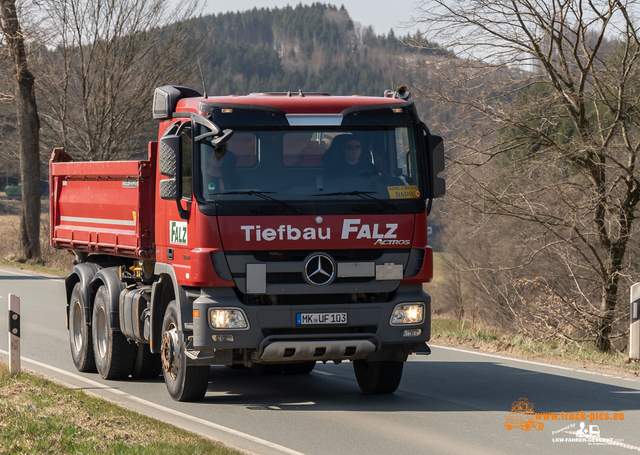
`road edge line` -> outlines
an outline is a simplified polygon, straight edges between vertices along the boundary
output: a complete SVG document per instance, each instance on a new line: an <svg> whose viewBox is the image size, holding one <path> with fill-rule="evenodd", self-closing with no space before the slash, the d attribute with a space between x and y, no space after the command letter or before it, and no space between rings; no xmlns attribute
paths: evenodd
<svg viewBox="0 0 640 455"><path fill-rule="evenodd" d="M428 345L443 349L473 354L517 362L540 366L548 367L581 373L606 377L630 381L633 382L640 382L640 378L638 378L627 376L614 375L606 373L585 369L580 369L536 361L512 357L504 355L488 353L480 351L473 350L454 347L432 343Z"/></svg>
<svg viewBox="0 0 640 455"><path fill-rule="evenodd" d="M93 387L103 390L108 391L120 396L171 415L179 417L241 438L290 455L305 455L305 454L269 441L209 421L175 410L160 405L135 396L101 383L41 362L23 357L20 357L22 361L36 365L83 382ZM8 352L0 349L0 354L8 355ZM123 405L101 396L99 396L118 405ZM212 438L206 435L200 434L198 435L212 439ZM233 448L247 452L243 448ZM194 433L199 434L192 430L186 430ZM49 378L54 380L57 378ZM35 372L41 374L40 372Z"/></svg>

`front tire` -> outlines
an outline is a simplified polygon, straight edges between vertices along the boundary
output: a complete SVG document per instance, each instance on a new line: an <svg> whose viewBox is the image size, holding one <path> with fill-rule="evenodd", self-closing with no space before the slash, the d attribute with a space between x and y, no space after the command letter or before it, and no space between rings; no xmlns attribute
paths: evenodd
<svg viewBox="0 0 640 455"><path fill-rule="evenodd" d="M87 323L87 313L81 291L81 283L79 282L74 286L69 304L68 325L70 345L73 362L77 370L81 372L94 373L96 370L93 348L91 328Z"/></svg>
<svg viewBox="0 0 640 455"><path fill-rule="evenodd" d="M389 394L394 393L397 389L401 380L402 376L404 362L396 361L389 361L369 362L365 360L355 360L353 363L357 382L363 393L368 394Z"/></svg>
<svg viewBox="0 0 640 455"><path fill-rule="evenodd" d="M135 354L135 345L129 343L125 336L119 331L113 331L111 327L109 297L106 287L103 285L98 290L95 297L92 322L92 326L93 348L96 366L99 374L104 379L110 380L127 378L131 371Z"/></svg>
<svg viewBox="0 0 640 455"><path fill-rule="evenodd" d="M190 401L199 401L205 396L208 386L210 366L186 366L186 360L184 336L179 330L178 317L179 308L176 301L171 301L166 310L162 326L162 341L161 356L164 380L169 394L174 400L183 402Z"/></svg>

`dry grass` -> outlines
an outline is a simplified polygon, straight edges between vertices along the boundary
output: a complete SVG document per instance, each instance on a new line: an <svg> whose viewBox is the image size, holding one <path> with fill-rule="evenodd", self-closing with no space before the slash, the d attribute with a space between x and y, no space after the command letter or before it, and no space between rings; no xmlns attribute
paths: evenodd
<svg viewBox="0 0 640 455"><path fill-rule="evenodd" d="M628 353L606 354L599 352L594 348L593 343L586 342L581 344L569 343L562 340L538 341L520 334L510 333L506 331L494 328L483 328L475 327L470 323L464 323L460 326L459 320L439 318L432 320L432 331L431 342L438 344L462 347L481 351L507 355L519 358L532 359L579 368L585 368L623 375L640 376L640 361L629 360Z"/></svg>
<svg viewBox="0 0 640 455"><path fill-rule="evenodd" d="M66 251L53 248L49 243L49 223L48 202L45 198L42 202L42 208L40 236L43 264L40 265L21 259L19 244L20 206L21 202L16 200L0 201L0 261L20 267L62 275L66 275L71 269L73 256Z"/></svg>
<svg viewBox="0 0 640 455"><path fill-rule="evenodd" d="M0 360L0 453L56 454L64 453L145 454L209 454L230 455L239 453L216 443L101 400L90 397L80 391L70 390L36 375L26 374L11 376L7 365Z"/></svg>

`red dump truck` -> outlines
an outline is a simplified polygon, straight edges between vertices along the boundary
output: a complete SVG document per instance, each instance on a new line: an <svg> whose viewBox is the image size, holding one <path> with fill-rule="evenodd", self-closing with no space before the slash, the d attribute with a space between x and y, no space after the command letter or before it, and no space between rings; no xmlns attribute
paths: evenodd
<svg viewBox="0 0 640 455"><path fill-rule="evenodd" d="M259 93L246 96L208 96L184 87L166 86L155 89L152 116L160 121L158 140L148 144L148 158L140 161L76 162L62 149L55 149L50 160L50 245L75 253L74 267L66 280L67 324L73 361L79 372L98 372L104 379L147 378L163 374L170 397L180 401L200 400L206 394L211 365L227 365L299 375L311 372L317 362L353 361L357 382L364 393L392 393L398 388L404 364L410 354L429 354L430 299L421 286L432 278L432 252L427 240L427 218L433 199L444 195L444 152L441 137L433 135L420 120L405 86L382 97L332 96L322 93Z"/></svg>

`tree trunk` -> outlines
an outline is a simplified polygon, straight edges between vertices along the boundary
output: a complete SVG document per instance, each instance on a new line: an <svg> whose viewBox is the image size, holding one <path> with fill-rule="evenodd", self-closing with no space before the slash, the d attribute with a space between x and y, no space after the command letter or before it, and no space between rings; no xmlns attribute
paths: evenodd
<svg viewBox="0 0 640 455"><path fill-rule="evenodd" d="M603 295L601 307L602 315L597 330L595 342L596 349L601 352L606 353L611 352L612 347L611 338L612 328L615 315L615 310L617 301L618 285L617 273L611 273L609 283L606 284L603 289Z"/></svg>
<svg viewBox="0 0 640 455"><path fill-rule="evenodd" d="M39 238L40 222L40 173L39 150L39 121L34 88L34 76L29 72L24 44L24 37L17 14L15 0L0 0L1 13L0 20L0 29L4 36L8 45L10 55L14 63L16 82L16 101L18 132L18 139L20 146L20 163L22 190L22 204L20 222L20 243L21 253L24 258L42 262Z"/></svg>
<svg viewBox="0 0 640 455"><path fill-rule="evenodd" d="M40 188L39 134L39 121L35 96L33 76L29 75L22 77L18 84L17 102L18 126L20 141L20 165L22 188L22 202L20 222L20 244L22 256L27 259L33 259L41 263L40 235L40 215L41 211Z"/></svg>
<svg viewBox="0 0 640 455"><path fill-rule="evenodd" d="M612 348L610 336L612 331L613 313L613 307L611 310L607 310L598 327L595 341L595 345L596 349L600 352L607 353L611 352L611 348Z"/></svg>

